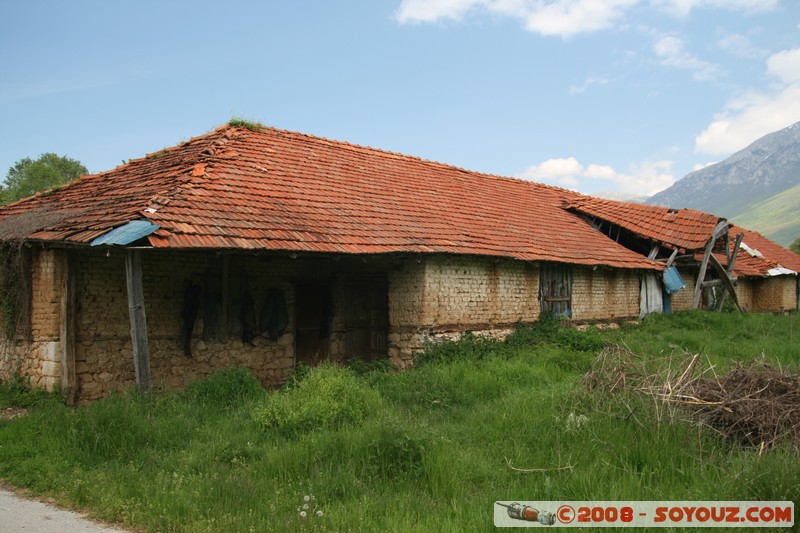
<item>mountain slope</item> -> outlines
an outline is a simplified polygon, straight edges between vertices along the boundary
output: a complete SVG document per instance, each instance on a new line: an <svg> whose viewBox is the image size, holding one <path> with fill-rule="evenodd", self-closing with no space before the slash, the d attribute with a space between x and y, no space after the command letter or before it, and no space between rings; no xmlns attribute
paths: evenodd
<svg viewBox="0 0 800 533"><path fill-rule="evenodd" d="M670 187L648 199L646 203L679 208L688 207L704 211L735 220L744 226L758 231L786 246L800 234L800 191L789 192L800 184L800 122L781 130L767 135L722 161L691 173Z"/></svg>
<svg viewBox="0 0 800 533"><path fill-rule="evenodd" d="M778 243L787 246L795 239L800 237L800 183L790 189L784 191L764 201L754 204L730 220L743 227L756 230Z"/></svg>

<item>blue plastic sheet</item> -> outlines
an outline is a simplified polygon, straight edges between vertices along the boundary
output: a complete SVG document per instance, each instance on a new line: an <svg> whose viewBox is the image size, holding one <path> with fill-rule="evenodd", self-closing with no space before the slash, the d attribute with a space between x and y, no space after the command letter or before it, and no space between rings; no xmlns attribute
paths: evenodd
<svg viewBox="0 0 800 533"><path fill-rule="evenodd" d="M116 228L92 241L90 246L107 245L126 245L145 237L155 232L160 227L146 220L135 220Z"/></svg>
<svg viewBox="0 0 800 533"><path fill-rule="evenodd" d="M664 273L664 283L665 289L668 294L673 294L685 287L685 282L675 267L669 267Z"/></svg>

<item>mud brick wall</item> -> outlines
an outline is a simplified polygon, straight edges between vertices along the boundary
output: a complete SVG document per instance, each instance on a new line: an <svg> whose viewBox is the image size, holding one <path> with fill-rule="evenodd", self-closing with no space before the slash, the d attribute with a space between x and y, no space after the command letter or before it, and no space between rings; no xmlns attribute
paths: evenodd
<svg viewBox="0 0 800 533"><path fill-rule="evenodd" d="M755 286L758 282L756 280L749 278L744 279L740 278L735 287L738 301L742 308L748 311L752 311L754 308L754 293Z"/></svg>
<svg viewBox="0 0 800 533"><path fill-rule="evenodd" d="M599 268L595 269L579 267L574 267L573 274L572 307L574 320L604 320L622 318L634 318L639 315L640 307L640 275L639 271Z"/></svg>
<svg viewBox="0 0 800 533"><path fill-rule="evenodd" d="M214 295L221 299L223 263L222 255L210 253L164 252L153 251L142 254L144 296L149 340L151 380L156 389L181 388L214 372L233 366L249 367L265 386L283 383L294 365L294 337L293 332L294 280L301 279L331 279L330 267L290 259L232 255L228 260L228 333L225 337L218 331L210 335L205 320L205 302ZM133 386L135 382L123 254L113 249L107 257L105 253L85 252L76 255L78 305L77 314L76 370L80 399L89 400L104 396L111 391ZM250 295L256 319L268 292L272 288L281 289L286 302L289 324L278 340L271 340L265 332L247 342L243 341L240 321L245 293ZM191 355L185 355L181 339L182 314L186 289L190 283L201 288L200 305L191 338ZM331 343L340 341L334 334Z"/></svg>
<svg viewBox="0 0 800 533"><path fill-rule="evenodd" d="M537 267L521 262L483 258L435 256L427 260L425 272L425 296L422 312L422 324L443 331L452 330L456 331L479 330L513 325L518 322L531 322L538 318L540 307L538 301L539 280Z"/></svg>
<svg viewBox="0 0 800 533"><path fill-rule="evenodd" d="M672 297L671 303L673 312L688 311L692 309L694 290L698 273L696 270L689 270L685 268L678 268L679 272L685 283L685 287L676 293L672 294L671 299Z"/></svg>
<svg viewBox="0 0 800 533"><path fill-rule="evenodd" d="M528 263L490 258L436 255L407 260L403 267L389 275L389 294L390 316L389 354L396 368L406 368L412 365L414 354L422 350L427 340L454 339L467 331L502 339L511 332L515 323L535 321L539 317L538 287L539 281L538 268Z"/></svg>
<svg viewBox="0 0 800 533"><path fill-rule="evenodd" d="M797 276L786 275L766 278L749 280L750 292L750 306L745 308L750 311L757 312L779 312L797 309Z"/></svg>

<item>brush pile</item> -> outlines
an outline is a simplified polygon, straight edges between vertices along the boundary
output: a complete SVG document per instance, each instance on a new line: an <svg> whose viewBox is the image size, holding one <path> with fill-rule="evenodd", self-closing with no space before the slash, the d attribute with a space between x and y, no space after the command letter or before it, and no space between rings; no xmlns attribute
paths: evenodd
<svg viewBox="0 0 800 533"><path fill-rule="evenodd" d="M653 398L658 422L686 414L695 422L714 429L727 438L762 450L786 441L800 448L800 375L771 366L763 361L754 361L746 365L738 364L726 375L717 375L711 363L701 361L700 355L682 352L661 358L645 358L620 345L610 345L601 352L584 378L584 385L589 389L623 394L631 392Z"/></svg>

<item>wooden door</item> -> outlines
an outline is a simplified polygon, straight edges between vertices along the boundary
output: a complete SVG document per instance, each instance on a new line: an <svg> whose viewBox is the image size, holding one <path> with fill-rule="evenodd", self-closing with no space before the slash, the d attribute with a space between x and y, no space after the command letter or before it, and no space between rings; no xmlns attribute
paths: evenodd
<svg viewBox="0 0 800 533"><path fill-rule="evenodd" d="M371 360L388 357L388 282L386 276L355 276L348 280L346 287L346 309L345 316L346 328L345 345L347 357L359 357L366 360Z"/></svg>

